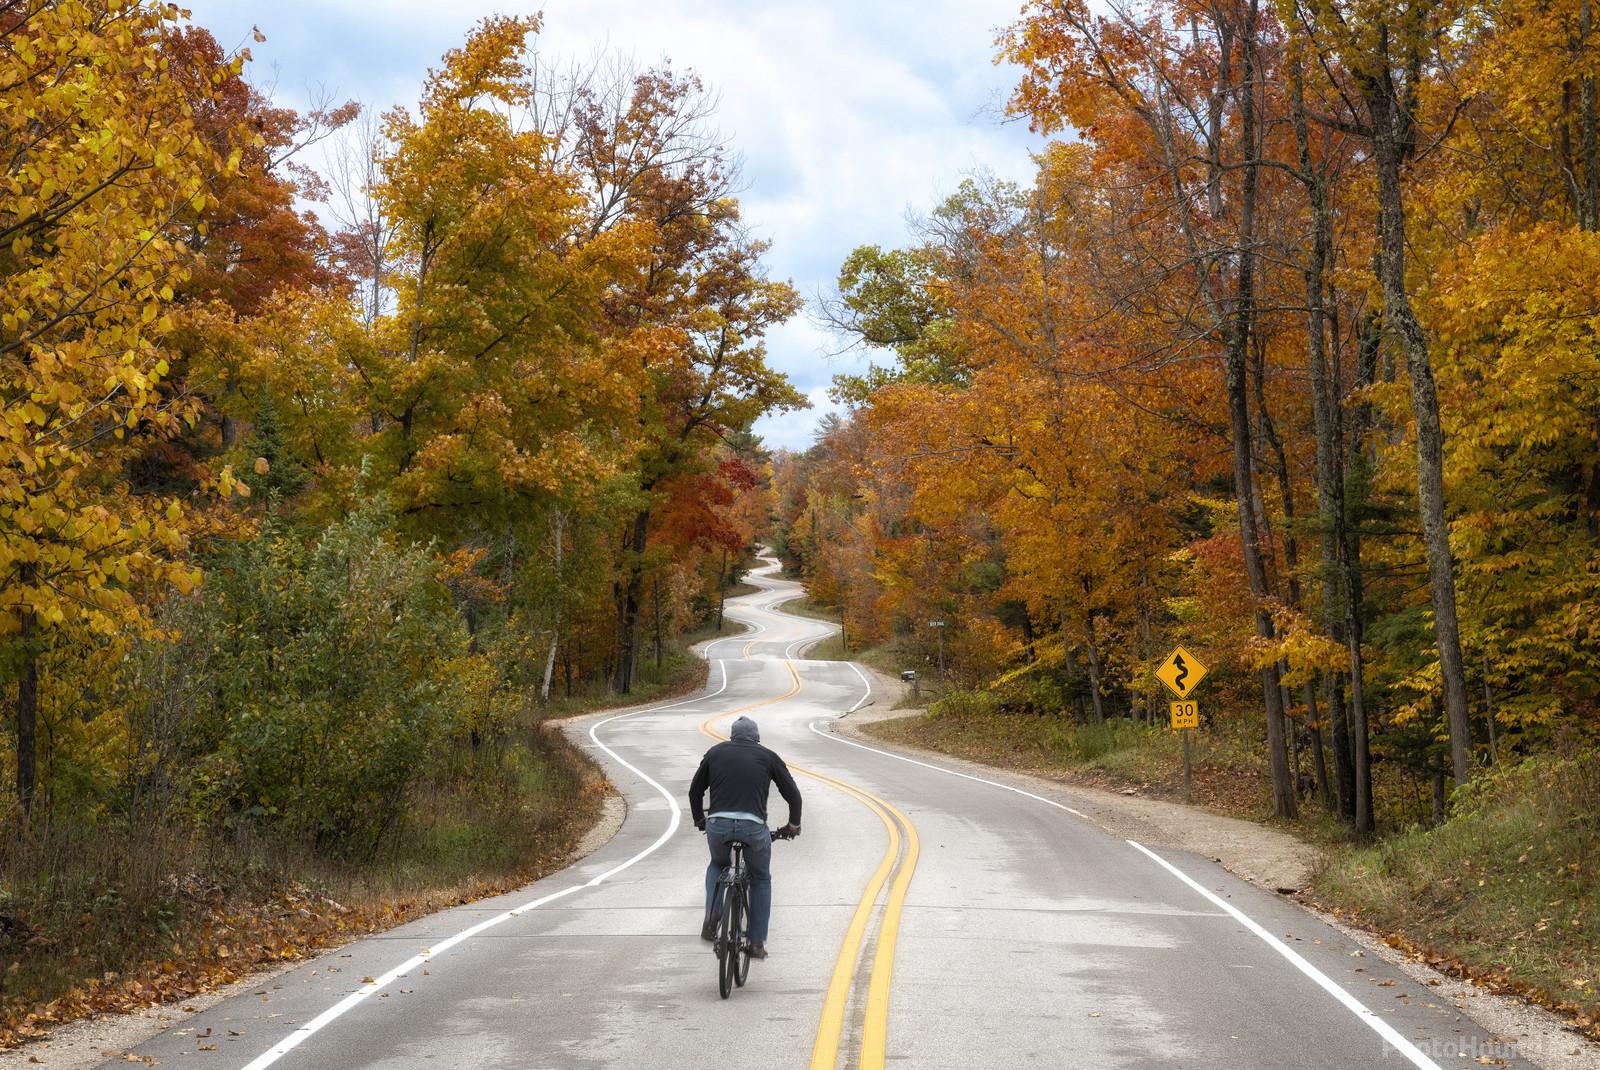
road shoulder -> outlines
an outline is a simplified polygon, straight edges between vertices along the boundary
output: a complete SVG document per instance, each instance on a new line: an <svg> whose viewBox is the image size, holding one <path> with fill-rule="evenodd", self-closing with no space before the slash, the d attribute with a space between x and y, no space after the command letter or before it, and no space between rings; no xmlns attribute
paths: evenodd
<svg viewBox="0 0 1600 1070"><path fill-rule="evenodd" d="M877 703L831 722L833 732L873 747L1034 793L1069 806L1112 836L1207 856L1240 878L1280 894L1342 932L1373 954L1427 985L1542 1070L1600 1070L1600 1047L1573 1030L1557 1015L1517 998L1495 994L1468 981L1443 973L1384 942L1378 934L1356 928L1308 903L1298 895L1325 856L1319 848L1283 831L1176 802L1123 794L1069 782L1066 778L1015 771L868 734L861 727L872 722L921 715L922 710L889 708L901 694L900 682L863 666L872 678Z"/></svg>
<svg viewBox="0 0 1600 1070"><path fill-rule="evenodd" d="M890 742L860 730L866 723L917 715L917 711L870 707L834 722L832 728L840 734L882 749L899 752L962 772L1015 786L1069 805L1115 838L1137 840L1147 845L1181 849L1213 859L1239 877L1273 891L1293 892L1303 888L1323 857L1317 848L1283 831L1168 801L1122 794L1072 783L1066 779L1008 770L896 741Z"/></svg>

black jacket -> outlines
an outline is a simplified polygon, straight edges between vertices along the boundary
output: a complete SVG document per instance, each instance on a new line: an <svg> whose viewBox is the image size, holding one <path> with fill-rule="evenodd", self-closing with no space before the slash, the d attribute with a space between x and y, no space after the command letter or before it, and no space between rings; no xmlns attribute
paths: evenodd
<svg viewBox="0 0 1600 1070"><path fill-rule="evenodd" d="M801 797L795 781L781 758L774 752L758 743L741 740L730 740L716 745L706 752L690 785L689 794L691 813L696 826L704 821L703 797L709 787L710 797L709 812L742 811L756 814L766 820L769 786L774 783L788 805L788 822L796 826L801 822Z"/></svg>

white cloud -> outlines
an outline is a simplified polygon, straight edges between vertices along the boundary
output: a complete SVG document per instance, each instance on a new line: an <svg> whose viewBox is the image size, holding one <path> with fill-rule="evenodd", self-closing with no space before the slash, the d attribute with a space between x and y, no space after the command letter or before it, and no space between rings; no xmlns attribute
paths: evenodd
<svg viewBox="0 0 1600 1070"><path fill-rule="evenodd" d="M839 412L840 408L828 398L826 385L819 385L805 392L812 407L803 410L770 414L757 421L755 430L770 448L787 448L793 450L803 450L811 444L816 433L818 421L826 414Z"/></svg>
<svg viewBox="0 0 1600 1070"><path fill-rule="evenodd" d="M275 80L283 99L297 104L317 85L381 109L414 100L425 71L480 18L497 10L544 11L546 25L538 46L547 54L587 56L600 46L627 53L646 63L669 57L676 68L695 70L723 99L717 122L745 159L747 185L742 198L750 228L773 242L767 263L777 276L790 278L808 299L829 285L840 261L858 243L901 244L907 241L906 213L926 208L974 170L989 169L1008 177L1025 177L1033 139L1018 124L1001 125L995 115L1015 80L1015 71L992 65L995 29L1016 16L1016 0L945 0L865 3L860 0L819 0L807 6L773 0L561 0L500 4L487 0L224 0L188 0L196 21L213 29L224 45L247 42L253 24L269 36L266 44L252 46L257 80ZM826 405L825 388L833 373L862 366L863 357L823 358L836 344L809 324L798 320L772 335L768 357L805 393ZM764 420L759 428L773 446L805 447L824 407Z"/></svg>

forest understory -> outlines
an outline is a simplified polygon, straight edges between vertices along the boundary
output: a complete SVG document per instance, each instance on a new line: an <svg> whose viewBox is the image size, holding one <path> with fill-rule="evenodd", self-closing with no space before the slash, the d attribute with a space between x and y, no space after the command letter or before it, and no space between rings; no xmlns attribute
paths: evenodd
<svg viewBox="0 0 1600 1070"><path fill-rule="evenodd" d="M598 767L567 740L554 721L607 708L644 704L691 692L704 684L706 664L675 641L661 678L648 670L632 696L578 695L556 703L488 755L461 746L416 787L400 824L359 857L333 856L269 834L201 835L189 824L157 826L111 819L88 828L37 828L0 857L0 951L9 963L0 981L0 1049L47 1036L51 1027L84 1017L132 1010L188 997L453 906L515 890L571 863L573 850L598 817L608 787Z"/></svg>

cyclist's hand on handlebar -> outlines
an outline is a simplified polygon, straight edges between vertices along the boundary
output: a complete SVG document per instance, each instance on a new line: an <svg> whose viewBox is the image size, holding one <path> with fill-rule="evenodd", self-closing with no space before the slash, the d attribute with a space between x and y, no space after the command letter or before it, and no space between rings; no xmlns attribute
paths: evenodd
<svg viewBox="0 0 1600 1070"><path fill-rule="evenodd" d="M693 821L695 828L702 833L705 831L705 820L702 818Z"/></svg>
<svg viewBox="0 0 1600 1070"><path fill-rule="evenodd" d="M801 831L800 826L790 823L783 826L774 832L774 838L786 840L791 840L798 837Z"/></svg>

